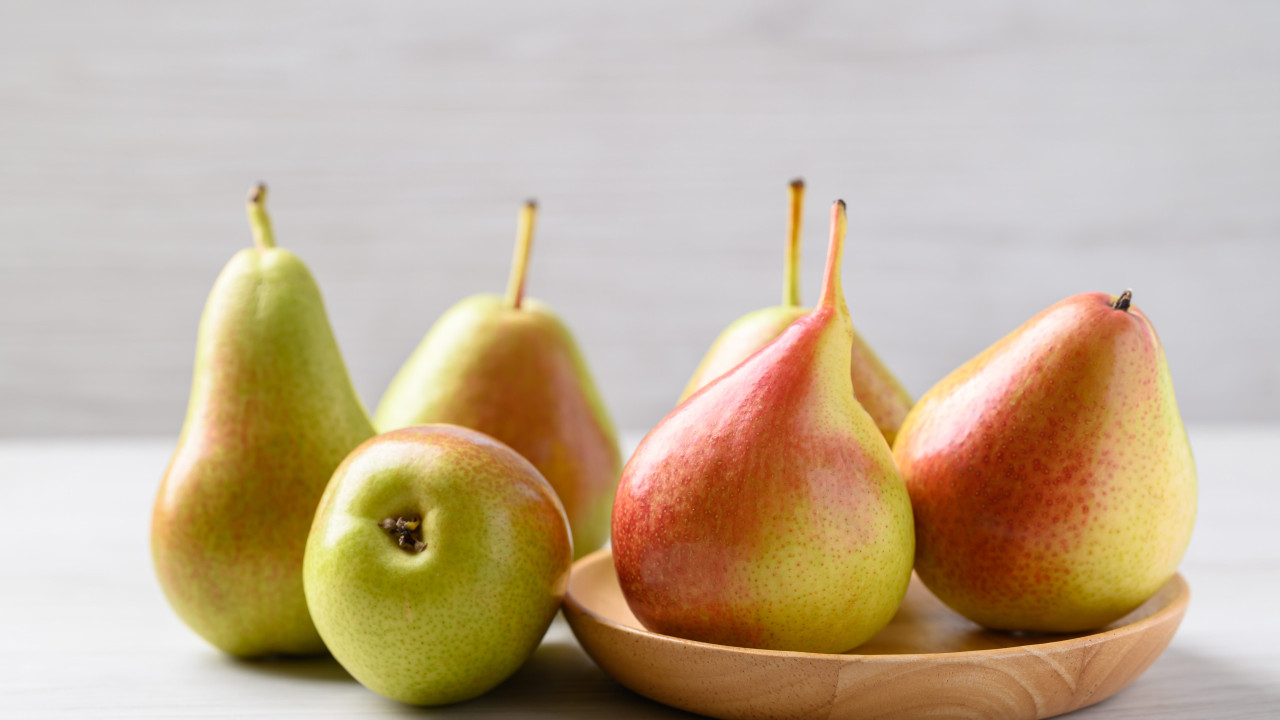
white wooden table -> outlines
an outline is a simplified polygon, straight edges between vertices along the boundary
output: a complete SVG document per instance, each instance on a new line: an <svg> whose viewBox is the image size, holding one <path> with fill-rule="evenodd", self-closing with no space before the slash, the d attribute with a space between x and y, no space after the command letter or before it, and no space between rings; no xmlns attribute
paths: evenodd
<svg viewBox="0 0 1280 720"><path fill-rule="evenodd" d="M331 659L296 662L240 662L220 655L184 627L168 608L152 576L148 545L148 524L153 494L170 455L172 440L0 441L0 718L303 717L486 716L505 717L692 717L634 696L602 673L581 651L564 622L558 619L532 660L504 685L476 701L422 712L383 699L359 686ZM1183 566L1194 596L1186 620L1168 650L1140 680L1117 696L1071 718L1243 719L1280 717L1280 516L1280 426L1193 428L1192 435L1201 481L1200 513L1195 536Z"/></svg>

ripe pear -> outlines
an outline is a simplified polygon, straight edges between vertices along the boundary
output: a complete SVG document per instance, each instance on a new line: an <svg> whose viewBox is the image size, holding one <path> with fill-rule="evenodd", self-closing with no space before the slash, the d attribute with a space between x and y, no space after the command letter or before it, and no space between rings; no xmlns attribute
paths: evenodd
<svg viewBox="0 0 1280 720"><path fill-rule="evenodd" d="M302 584L303 552L315 508L334 469L351 449L375 433L351 383L327 319L318 287L300 258L277 246L264 207L266 190L259 185L250 197L249 211L256 247L240 250L223 269L209 296L199 328L193 382L187 414L174 456L162 481L153 510L151 544L155 570L164 593L180 618L211 644L232 655L309 654L325 650L307 611Z"/></svg>
<svg viewBox="0 0 1280 720"><path fill-rule="evenodd" d="M532 200L523 208L507 296L481 294L463 299L440 317L389 385L374 416L375 426L383 431L425 423L450 423L478 430L507 444L531 462L555 489L566 510L579 556L596 549L607 539L610 505L622 464L615 431L583 358L568 329L546 304L523 296L536 207Z"/></svg>
<svg viewBox="0 0 1280 720"><path fill-rule="evenodd" d="M320 504L307 546L304 569L306 597L318 629L335 658L360 682L384 696L410 704L433 705L463 701L489 690L513 673L535 649L555 615L566 590L573 552L566 516L553 490L529 462L506 446L478 432L451 425L411 427L377 436L357 448L336 472Z"/></svg>
<svg viewBox="0 0 1280 720"><path fill-rule="evenodd" d="M822 295L816 308L789 326L778 338L678 406L645 437L623 471L614 507L612 539L615 565L623 593L636 618L654 632L705 642L776 650L839 652L854 648L884 627L899 608L910 578L914 545L910 499L875 423L854 397L849 372L852 327L842 292L840 266L845 230L844 204L833 206L831 240Z"/></svg>
<svg viewBox="0 0 1280 720"><path fill-rule="evenodd" d="M799 281L799 258L804 185L798 178L789 185L790 210L784 280L783 304L750 312L732 323L714 341L686 386L680 398L681 402L705 385L734 367L778 336L786 327L810 311L800 304ZM911 396L863 338L853 329L852 336L850 372L855 396L871 416L890 445L902 421L912 404Z"/></svg>
<svg viewBox="0 0 1280 720"><path fill-rule="evenodd" d="M993 629L1072 633L1102 627L1135 609L1171 578L1189 541L1195 516L1197 484L1194 462L1177 406L1164 352L1153 325L1124 292L1117 298L1101 293L1078 294L1049 307L943 379L922 398L905 420L893 450L913 500L918 544L916 568L923 581L945 603L972 620Z"/></svg>

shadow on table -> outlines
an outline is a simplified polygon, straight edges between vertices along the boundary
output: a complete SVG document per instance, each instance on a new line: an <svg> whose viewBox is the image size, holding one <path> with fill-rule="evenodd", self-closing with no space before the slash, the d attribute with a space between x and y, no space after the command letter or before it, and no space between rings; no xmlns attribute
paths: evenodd
<svg viewBox="0 0 1280 720"><path fill-rule="evenodd" d="M397 705L395 714L403 717L462 716L474 715L485 716L516 713L521 718L607 717L611 720L634 718L693 718L700 717L658 704L631 692L609 677L570 639L544 641L528 662L510 678L492 691L474 700L442 708L415 708Z"/></svg>
<svg viewBox="0 0 1280 720"><path fill-rule="evenodd" d="M303 680L355 682L354 678L330 655L300 658L290 657L276 657L260 659L241 659L223 656L223 661L236 669L286 678Z"/></svg>
<svg viewBox="0 0 1280 720"><path fill-rule="evenodd" d="M1253 670L1247 661L1205 656L1176 646L1169 647L1149 670L1129 687L1106 701L1064 717L1082 720L1090 718L1160 718L1164 720L1236 720L1280 717L1280 681Z"/></svg>

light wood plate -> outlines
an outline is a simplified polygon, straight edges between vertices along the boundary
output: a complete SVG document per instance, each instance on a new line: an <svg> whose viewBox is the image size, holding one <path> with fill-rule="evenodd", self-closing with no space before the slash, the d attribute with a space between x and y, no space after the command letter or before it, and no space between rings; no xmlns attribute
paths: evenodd
<svg viewBox="0 0 1280 720"><path fill-rule="evenodd" d="M914 576L902 608L883 631L850 654L823 654L745 649L684 640L649 632L634 618L621 592L608 548L584 557L574 565L563 610L582 647L606 673L635 692L667 705L718 718L935 718L1044 719L1099 702L1130 684L1161 654L1178 628L1189 601L1189 587L1180 575L1173 577L1147 604L1101 631L1080 635L1025 635L986 631L945 607Z"/></svg>

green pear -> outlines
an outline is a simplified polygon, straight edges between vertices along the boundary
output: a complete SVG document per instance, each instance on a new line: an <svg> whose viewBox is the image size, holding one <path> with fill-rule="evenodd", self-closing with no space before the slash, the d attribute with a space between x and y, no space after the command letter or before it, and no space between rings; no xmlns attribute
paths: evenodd
<svg viewBox="0 0 1280 720"><path fill-rule="evenodd" d="M840 261L846 229L843 202L832 208L832 234L822 295L816 308L789 326L777 339L679 405L646 436L625 467L614 506L612 537L615 566L623 593L636 618L654 632L711 643L788 651L841 652L863 643L891 621L905 594L911 573L914 542L910 501L886 443L871 417L854 398L849 371L852 328L840 282Z"/></svg>
<svg viewBox="0 0 1280 720"><path fill-rule="evenodd" d="M387 697L414 705L437 705L465 700L486 692L512 674L533 653L557 611L566 589L573 552L566 516L553 490L529 462L494 438L450 424L410 427L380 435L359 446L339 467L321 501L307 545L304 568L306 597L318 630L336 659L362 684Z"/></svg>
<svg viewBox="0 0 1280 720"><path fill-rule="evenodd" d="M1100 628L1136 609L1172 577L1189 541L1196 512L1197 478L1191 451L1177 406L1163 348L1152 324L1127 291L1117 298L1100 292L1074 295L1043 311L936 384L908 415L893 449L915 507L918 547L916 568L922 580L945 603L976 622L994 629L1072 633Z"/></svg>
<svg viewBox="0 0 1280 720"><path fill-rule="evenodd" d="M297 256L276 246L264 205L266 189L259 185L250 197L249 212L256 247L239 251L224 268L209 295L199 329L190 402L176 451L162 481L153 509L151 543L154 565L162 590L179 617L211 644L232 655L309 654L325 650L307 611L302 584L303 552L315 508L333 471L351 449L375 433L351 384L312 275Z"/></svg>
<svg viewBox="0 0 1280 720"><path fill-rule="evenodd" d="M375 425L382 431L426 423L450 423L478 430L507 444L533 463L556 491L568 514L577 551L581 555L599 547L607 540L610 506L622 464L616 434L589 371L568 329L546 304L524 297L524 286L536 208L531 201L523 208L507 296L477 295L461 300L439 318L387 388L375 415Z"/></svg>
<svg viewBox="0 0 1280 720"><path fill-rule="evenodd" d="M777 337L792 323L809 312L808 308L801 306L799 288L799 260L804 184L798 178L790 184L790 215L784 281L783 304L752 311L732 323L716 338L686 386L680 398L681 403L699 389L728 371ZM897 431L912 404L911 396L856 329L852 331L850 372L854 394L873 419L888 443L892 444Z"/></svg>

